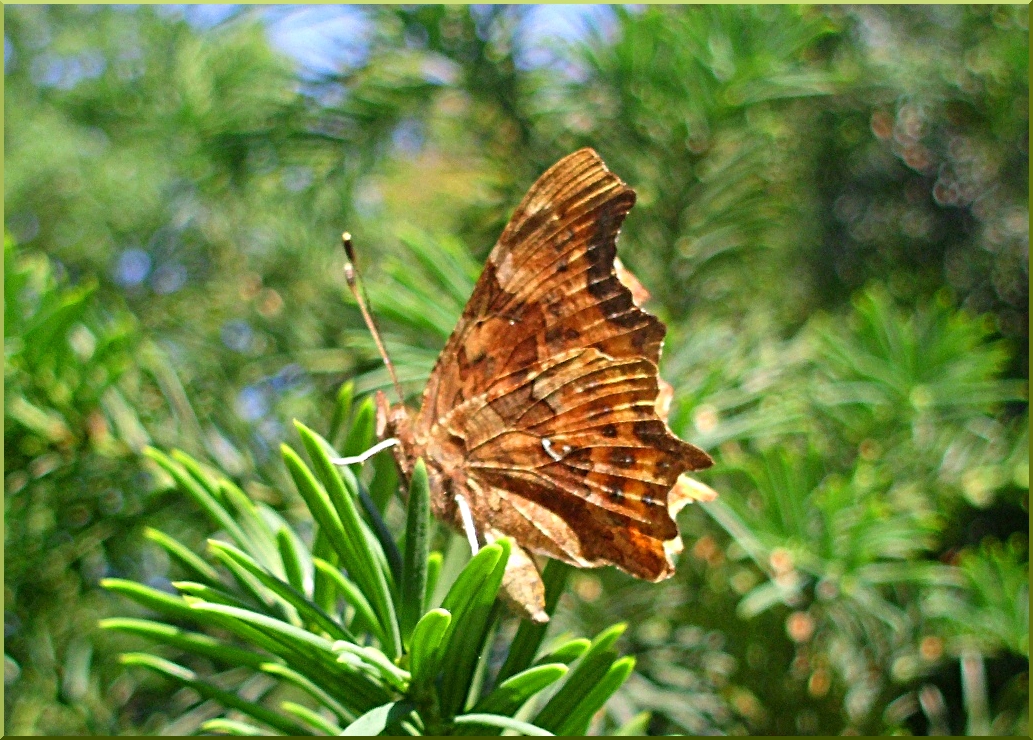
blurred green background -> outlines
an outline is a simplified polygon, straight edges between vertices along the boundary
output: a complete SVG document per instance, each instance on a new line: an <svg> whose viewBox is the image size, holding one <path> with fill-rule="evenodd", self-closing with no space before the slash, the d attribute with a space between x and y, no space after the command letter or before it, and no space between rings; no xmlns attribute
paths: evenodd
<svg viewBox="0 0 1033 740"><path fill-rule="evenodd" d="M638 669L607 709L606 728L648 711L650 734L1028 734L1028 8L1024 6L699 7L531 6L298 7L4 6L5 19L5 734L161 732L197 699L116 662L133 639L97 631L96 620L132 609L97 585L107 575L167 586L176 570L142 532L149 523L198 546L208 533L201 519L139 455L143 446L176 447L207 461L295 521L306 516L299 500L280 498L286 479L276 451L295 417L325 430L339 383L354 376L363 393L387 380L341 278L340 231L353 232L374 309L413 402L491 247L524 191L547 166L580 146L593 146L640 197L620 237L620 256L654 295L650 308L670 326L661 373L676 389L671 427L715 456L716 466L702 476L722 497L681 514L685 548L675 579L643 584L612 570L578 572L553 627L588 635L620 619L632 623L621 649L638 657Z"/></svg>

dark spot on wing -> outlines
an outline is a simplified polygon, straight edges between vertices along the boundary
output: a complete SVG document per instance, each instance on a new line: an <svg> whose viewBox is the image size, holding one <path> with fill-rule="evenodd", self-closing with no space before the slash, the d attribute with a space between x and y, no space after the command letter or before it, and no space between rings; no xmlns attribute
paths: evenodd
<svg viewBox="0 0 1033 740"><path fill-rule="evenodd" d="M631 335L632 346L641 353L644 349L647 342L651 338L646 330L635 332Z"/></svg>
<svg viewBox="0 0 1033 740"><path fill-rule="evenodd" d="M608 424L602 428L602 433L605 437L612 438L617 437L618 433L617 427L613 424Z"/></svg>
<svg viewBox="0 0 1033 740"><path fill-rule="evenodd" d="M660 444L667 441L667 435L663 423L656 419L642 420L634 422L633 429L634 435L641 441L654 446L660 446Z"/></svg>
<svg viewBox="0 0 1033 740"><path fill-rule="evenodd" d="M570 450L565 453L565 460L577 463L589 463L588 468L589 470L591 468L592 456L592 449L589 447L582 447Z"/></svg>
<svg viewBox="0 0 1033 740"><path fill-rule="evenodd" d="M519 342L512 350L504 366L516 368L528 367L534 364L538 358L538 354L537 347L534 336L530 336Z"/></svg>
<svg viewBox="0 0 1033 740"><path fill-rule="evenodd" d="M469 318L487 315L491 303L503 300L508 300L508 294L502 290L497 278L496 270L494 264L489 260L485 265L474 292L467 304L463 316Z"/></svg>
<svg viewBox="0 0 1033 740"><path fill-rule="evenodd" d="M544 204L538 211L525 215L518 227L508 238L508 242L515 246L531 238L540 228L551 220L553 216L553 211L552 206L548 204Z"/></svg>
<svg viewBox="0 0 1033 740"><path fill-rule="evenodd" d="M613 292L609 284L614 261L616 254L616 245L614 237L607 238L606 225L613 218L606 215L609 205L598 217L596 235L586 252L586 256L589 262L589 268L586 274L588 282L587 287L589 292L594 296L603 300ZM612 281L617 282L615 276Z"/></svg>
<svg viewBox="0 0 1033 740"><path fill-rule="evenodd" d="M644 323L642 313L634 304L631 292L614 277L610 277L607 282L608 292L601 306L607 320L622 327L635 327Z"/></svg>
<svg viewBox="0 0 1033 740"><path fill-rule="evenodd" d="M636 462L633 454L625 448L612 448L609 458L610 463L618 467L625 468L632 467Z"/></svg>
<svg viewBox="0 0 1033 740"><path fill-rule="evenodd" d="M631 291L618 280L614 271L614 260L616 256L616 240L622 221L635 200L634 191L627 191L623 196L605 203L598 211L595 223L596 228L586 253L590 266L586 273L588 291L600 301L603 314L609 322L625 328L639 326L642 322L642 313L634 304Z"/></svg>

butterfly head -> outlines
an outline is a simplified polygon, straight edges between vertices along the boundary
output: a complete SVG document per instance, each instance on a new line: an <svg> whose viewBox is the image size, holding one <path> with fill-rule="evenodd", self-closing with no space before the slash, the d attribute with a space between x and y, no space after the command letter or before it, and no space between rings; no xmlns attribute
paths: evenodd
<svg viewBox="0 0 1033 740"><path fill-rule="evenodd" d="M410 411L402 404L391 405L386 395L380 390L375 394L376 414L376 434L379 439L395 438L399 442L393 449L399 470L407 483L411 479L412 469L418 456Z"/></svg>

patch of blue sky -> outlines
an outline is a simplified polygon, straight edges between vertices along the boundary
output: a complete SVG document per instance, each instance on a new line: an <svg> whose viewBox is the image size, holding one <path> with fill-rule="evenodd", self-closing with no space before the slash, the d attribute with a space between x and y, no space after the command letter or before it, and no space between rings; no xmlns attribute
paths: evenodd
<svg viewBox="0 0 1033 740"><path fill-rule="evenodd" d="M165 10L179 14L197 28L212 28L244 12L257 14L262 18L273 46L296 61L303 77L327 75L358 66L367 60L372 27L362 6L340 5L166 5ZM558 64L568 72L568 66L558 59L555 49L563 44L583 41L594 34L610 39L616 27L614 9L607 5L572 5L536 5L522 6L521 26L518 32L521 42L517 62L522 69L533 69Z"/></svg>
<svg viewBox="0 0 1033 740"><path fill-rule="evenodd" d="M295 60L304 75L326 75L362 65L369 55L369 36L372 26L361 8L354 6L316 5L312 6L281 6L269 8L263 16L272 45Z"/></svg>

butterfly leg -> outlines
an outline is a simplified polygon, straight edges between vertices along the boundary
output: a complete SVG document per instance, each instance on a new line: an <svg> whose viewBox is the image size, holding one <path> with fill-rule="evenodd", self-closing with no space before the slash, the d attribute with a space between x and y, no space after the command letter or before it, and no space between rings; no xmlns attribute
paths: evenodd
<svg viewBox="0 0 1033 740"><path fill-rule="evenodd" d="M478 554L480 547L470 507L462 494L455 493L454 498L459 509L463 523L465 532L471 549L471 554Z"/></svg>
<svg viewBox="0 0 1033 740"><path fill-rule="evenodd" d="M399 444L399 440L395 438L389 438L380 442L359 455L348 457L329 457L331 463L340 466L356 464L362 464L371 457L386 449Z"/></svg>

